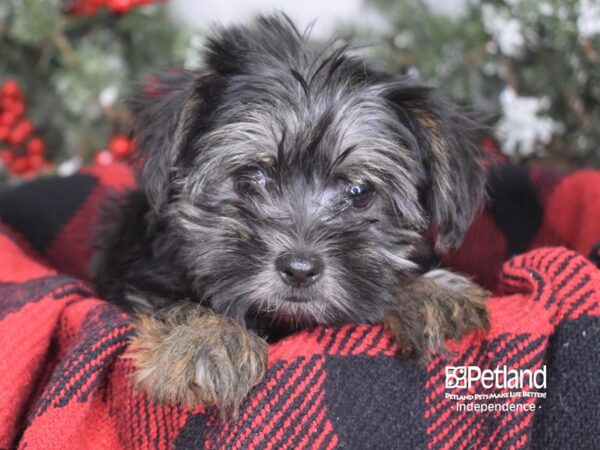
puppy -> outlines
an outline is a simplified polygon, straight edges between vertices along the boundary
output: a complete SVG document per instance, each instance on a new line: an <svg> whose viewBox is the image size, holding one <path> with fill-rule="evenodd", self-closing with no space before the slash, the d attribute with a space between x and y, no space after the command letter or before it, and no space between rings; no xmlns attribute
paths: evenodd
<svg viewBox="0 0 600 450"><path fill-rule="evenodd" d="M259 18L253 26L221 29L208 42L202 71L168 75L153 87L154 97L140 103L137 140L141 149L139 190L129 193L107 218L93 266L99 293L133 313L136 333L130 344L138 385L160 401L218 404L222 411L235 411L250 389L262 379L267 361L267 341L316 324L384 323L406 356L421 359L443 350L445 338L459 339L467 331L489 327L485 291L463 276L425 265L432 253L431 232L434 228L436 252L446 252L458 246L484 193L484 174L475 138L477 127L434 90L410 79L386 74L354 55L348 44L314 44L283 15Z"/></svg>

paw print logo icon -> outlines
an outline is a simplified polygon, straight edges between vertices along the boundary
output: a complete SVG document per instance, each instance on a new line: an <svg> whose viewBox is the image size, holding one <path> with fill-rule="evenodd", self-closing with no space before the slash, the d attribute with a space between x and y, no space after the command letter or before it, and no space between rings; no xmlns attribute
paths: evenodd
<svg viewBox="0 0 600 450"><path fill-rule="evenodd" d="M445 385L446 389L457 389L455 388L463 389L467 387L467 368L464 366L447 366L445 369Z"/></svg>

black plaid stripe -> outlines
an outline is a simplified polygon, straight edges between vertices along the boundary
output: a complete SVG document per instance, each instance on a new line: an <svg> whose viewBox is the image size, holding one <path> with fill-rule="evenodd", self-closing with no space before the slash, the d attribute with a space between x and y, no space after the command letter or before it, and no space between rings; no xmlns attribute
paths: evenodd
<svg viewBox="0 0 600 450"><path fill-rule="evenodd" d="M131 334L131 328L126 319L125 315L116 307L107 304L94 307L88 314L83 323L79 332L81 337L55 370L42 396L37 401L32 418L44 413L51 405L56 407L65 406L71 399L76 398L80 401L85 401L116 356L126 348L128 339Z"/></svg>
<svg viewBox="0 0 600 450"><path fill-rule="evenodd" d="M83 297L92 296L92 291L85 284L71 277L64 275L54 275L16 283L0 283L0 317L0 321L8 314L17 311L26 304L38 302L46 297L50 296L54 299L60 300L70 295L74 295Z"/></svg>

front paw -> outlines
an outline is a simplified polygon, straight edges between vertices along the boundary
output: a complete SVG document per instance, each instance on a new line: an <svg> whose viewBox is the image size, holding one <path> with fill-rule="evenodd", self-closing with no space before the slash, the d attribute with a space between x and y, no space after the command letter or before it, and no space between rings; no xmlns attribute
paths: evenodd
<svg viewBox="0 0 600 450"><path fill-rule="evenodd" d="M185 312L180 311L159 319L148 315L138 316L136 324L136 334L132 339L128 355L136 365L136 385L150 394L154 399L164 402L181 402L194 406L198 404L218 405L222 413L236 414L241 403L252 388L260 382L266 370L268 346L264 341L229 318L189 307Z"/></svg>
<svg viewBox="0 0 600 450"><path fill-rule="evenodd" d="M487 291L463 276L439 268L417 278L408 280L402 293L398 295L397 306L387 313L384 322L385 329L393 336L401 354L410 358L427 361L433 353L447 354L445 339L458 340L468 333L475 330L490 330L489 314L486 302L490 295Z"/></svg>
<svg viewBox="0 0 600 450"><path fill-rule="evenodd" d="M244 329L231 320L228 327L219 326L219 334L211 336L211 342L206 342L199 348L196 356L194 381L195 391L200 402L207 404L218 404L222 411L229 412L237 415L240 404L246 397L249 391L261 381L266 371L268 347L265 341L260 338L255 334Z"/></svg>

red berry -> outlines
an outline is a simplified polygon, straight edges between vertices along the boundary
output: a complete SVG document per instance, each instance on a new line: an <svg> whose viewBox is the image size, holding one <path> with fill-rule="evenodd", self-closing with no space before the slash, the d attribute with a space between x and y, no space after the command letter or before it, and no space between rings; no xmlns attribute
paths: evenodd
<svg viewBox="0 0 600 450"><path fill-rule="evenodd" d="M94 9L96 11L100 8L104 7L108 1L109 0L87 0L87 6Z"/></svg>
<svg viewBox="0 0 600 450"><path fill-rule="evenodd" d="M15 173L20 174L26 172L29 168L29 163L26 157L20 157L19 158L15 158L11 166L12 171Z"/></svg>
<svg viewBox="0 0 600 450"><path fill-rule="evenodd" d="M90 1L88 1L81 6L78 11L78 14L83 15L95 15L98 9L98 6Z"/></svg>
<svg viewBox="0 0 600 450"><path fill-rule="evenodd" d="M114 161L114 157L112 153L108 150L101 150L95 154L94 159L95 164L99 166L106 166L112 164Z"/></svg>
<svg viewBox="0 0 600 450"><path fill-rule="evenodd" d="M14 124L18 117L17 115L10 111L6 111L0 115L0 125L8 127L10 127Z"/></svg>
<svg viewBox="0 0 600 450"><path fill-rule="evenodd" d="M44 159L41 155L34 154L27 157L28 165L30 169L36 170L40 169L43 165L45 160Z"/></svg>
<svg viewBox="0 0 600 450"><path fill-rule="evenodd" d="M124 157L130 154L132 150L132 143L130 139L126 136L122 135L117 135L112 137L109 144L109 147L115 157L120 158Z"/></svg>
<svg viewBox="0 0 600 450"><path fill-rule="evenodd" d="M25 111L25 105L21 102L15 102L11 105L10 109L11 113L15 115L17 117L22 116Z"/></svg>
<svg viewBox="0 0 600 450"><path fill-rule="evenodd" d="M7 80L3 85L2 87L2 91L6 96L11 97L20 97L21 95L21 90L19 84L14 80Z"/></svg>
<svg viewBox="0 0 600 450"><path fill-rule="evenodd" d="M20 99L7 97L3 102L3 107L5 111L16 115L20 115L24 112L25 108L24 102Z"/></svg>
<svg viewBox="0 0 600 450"><path fill-rule="evenodd" d="M10 165L13 160L13 153L8 150L2 150L0 153L0 158L5 164Z"/></svg>
<svg viewBox="0 0 600 450"><path fill-rule="evenodd" d="M20 144L30 135L33 130L33 125L27 120L23 120L17 124L11 132L8 140L14 144Z"/></svg>
<svg viewBox="0 0 600 450"><path fill-rule="evenodd" d="M6 141L8 137L10 134L10 128L7 126L2 125L1 127L0 125L0 141Z"/></svg>
<svg viewBox="0 0 600 450"><path fill-rule="evenodd" d="M34 137L28 142L27 147L27 152L32 155L39 155L43 154L45 147L44 142L38 137Z"/></svg>
<svg viewBox="0 0 600 450"><path fill-rule="evenodd" d="M124 13L131 9L133 5L131 0L109 0L107 5L110 10L115 13Z"/></svg>

